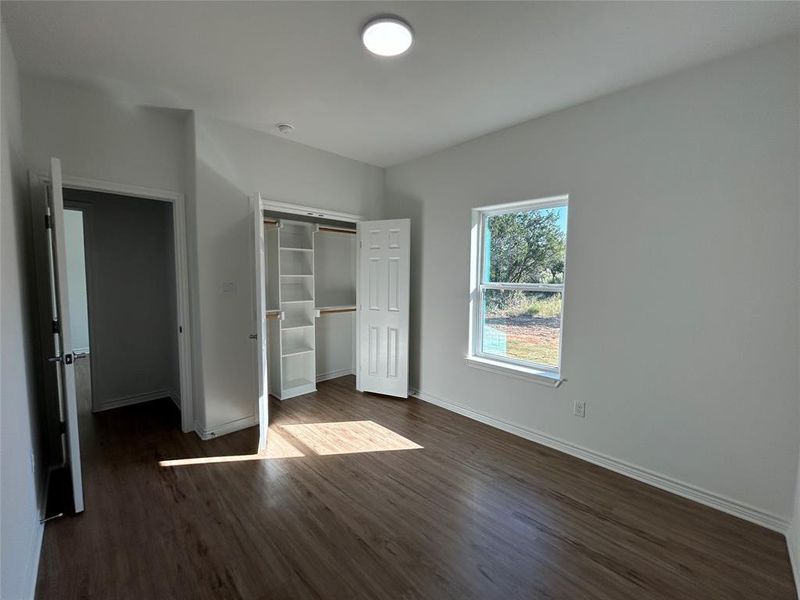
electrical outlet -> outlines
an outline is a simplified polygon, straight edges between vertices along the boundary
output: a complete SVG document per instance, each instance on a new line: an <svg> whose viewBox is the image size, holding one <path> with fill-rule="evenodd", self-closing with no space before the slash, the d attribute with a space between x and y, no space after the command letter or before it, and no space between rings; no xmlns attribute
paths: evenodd
<svg viewBox="0 0 800 600"><path fill-rule="evenodd" d="M583 418L585 417L585 409L586 409L584 401L576 400L573 405L573 414L578 417Z"/></svg>

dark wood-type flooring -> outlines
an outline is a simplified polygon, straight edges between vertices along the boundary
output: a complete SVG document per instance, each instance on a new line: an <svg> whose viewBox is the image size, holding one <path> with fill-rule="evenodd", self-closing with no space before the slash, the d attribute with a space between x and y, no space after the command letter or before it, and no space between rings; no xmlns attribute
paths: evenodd
<svg viewBox="0 0 800 600"><path fill-rule="evenodd" d="M177 409L168 401L158 401L82 417L86 513L47 523L37 590L37 598L160 599L172 598L319 599L650 599L781 599L796 598L784 538L775 533L414 399L398 400L355 393L353 377L320 383L319 392L272 405L269 458L253 456L256 434L253 428L206 442L179 431Z"/></svg>

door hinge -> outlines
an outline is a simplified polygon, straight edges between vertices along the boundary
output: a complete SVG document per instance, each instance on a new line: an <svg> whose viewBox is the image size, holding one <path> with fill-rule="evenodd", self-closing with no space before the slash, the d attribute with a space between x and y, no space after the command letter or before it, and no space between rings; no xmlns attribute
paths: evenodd
<svg viewBox="0 0 800 600"><path fill-rule="evenodd" d="M53 320L52 323L52 333L55 334L59 334L60 332L60 325L58 320Z"/></svg>
<svg viewBox="0 0 800 600"><path fill-rule="evenodd" d="M44 215L45 224L45 228L48 229L52 229L52 220L49 214Z"/></svg>

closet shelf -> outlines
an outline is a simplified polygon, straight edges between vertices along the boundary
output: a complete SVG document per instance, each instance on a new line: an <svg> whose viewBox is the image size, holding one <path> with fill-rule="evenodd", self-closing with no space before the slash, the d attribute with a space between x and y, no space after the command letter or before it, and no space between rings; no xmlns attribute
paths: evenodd
<svg viewBox="0 0 800 600"><path fill-rule="evenodd" d="M280 291L281 302L302 302L313 301L314 298L310 287L305 281L294 281L289 279L281 284Z"/></svg>
<svg viewBox="0 0 800 600"><path fill-rule="evenodd" d="M298 329L308 327L313 327L314 325L313 321L310 322L305 320L295 319L287 319L281 322L281 330Z"/></svg>
<svg viewBox="0 0 800 600"><path fill-rule="evenodd" d="M300 252L313 252L312 248L298 247L285 246L281 246L279 251Z"/></svg>
<svg viewBox="0 0 800 600"><path fill-rule="evenodd" d="M340 233L356 235L357 233L357 229L341 227L330 226L326 226L320 225L317 231L324 232Z"/></svg>
<svg viewBox="0 0 800 600"><path fill-rule="evenodd" d="M313 274L299 274L281 273L280 276L281 277L289 278L294 277L298 278L303 277L307 278L309 277L313 277Z"/></svg>
<svg viewBox="0 0 800 600"><path fill-rule="evenodd" d="M293 250L312 251L312 247L306 243L302 242L298 243L291 240L287 241L282 239L278 250Z"/></svg>
<svg viewBox="0 0 800 600"><path fill-rule="evenodd" d="M284 357L291 356L313 352L315 349L308 344L302 343L284 343L282 351L282 356Z"/></svg>

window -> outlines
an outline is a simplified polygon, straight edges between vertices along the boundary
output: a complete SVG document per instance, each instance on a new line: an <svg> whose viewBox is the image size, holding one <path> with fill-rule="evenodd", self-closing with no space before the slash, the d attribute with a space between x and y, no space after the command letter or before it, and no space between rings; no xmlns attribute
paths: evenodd
<svg viewBox="0 0 800 600"><path fill-rule="evenodd" d="M552 382L560 379L561 351L561 334L567 238L567 196L480 208L473 211L470 352L468 357L476 366L493 367L523 375L539 376Z"/></svg>

